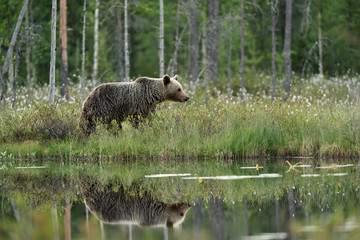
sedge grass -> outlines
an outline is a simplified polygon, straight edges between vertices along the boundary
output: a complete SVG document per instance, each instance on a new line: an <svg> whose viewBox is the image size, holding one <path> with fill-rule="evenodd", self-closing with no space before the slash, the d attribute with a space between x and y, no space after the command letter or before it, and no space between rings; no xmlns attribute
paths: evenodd
<svg viewBox="0 0 360 240"><path fill-rule="evenodd" d="M79 158L83 157L100 158L173 158L177 157L190 158L203 157L218 158L286 156L307 156L360 157L360 112L359 99L355 90L359 88L356 79L329 80L326 82L314 79L311 87L305 87L302 96L294 96L287 101L277 99L272 105L266 93L246 94L244 105L237 95L229 98L214 89L208 101L204 100L205 93L201 89L186 103L164 103L159 105L155 114L136 129L131 126L128 121L124 121L122 131L114 128L109 130L104 126L99 126L96 132L88 138L84 138L77 127L81 106L78 94L74 89L74 98L68 102L50 106L44 103L44 97L38 97L29 105L20 101L17 108L0 113L0 158ZM39 94L46 92L39 88Z"/></svg>

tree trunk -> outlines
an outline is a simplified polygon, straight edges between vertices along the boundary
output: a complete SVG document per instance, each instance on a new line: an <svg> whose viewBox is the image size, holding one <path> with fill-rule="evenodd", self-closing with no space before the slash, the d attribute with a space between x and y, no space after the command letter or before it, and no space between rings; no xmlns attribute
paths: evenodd
<svg viewBox="0 0 360 240"><path fill-rule="evenodd" d="M60 67L61 91L61 98L68 100L69 96L68 89L68 65L67 44L67 9L66 0L60 0L59 18L60 30L60 49L61 63Z"/></svg>
<svg viewBox="0 0 360 240"><path fill-rule="evenodd" d="M100 0L96 0L96 6L94 16L94 53L93 72L93 85L95 86L97 82L98 61L98 34L99 16L99 5Z"/></svg>
<svg viewBox="0 0 360 240"><path fill-rule="evenodd" d="M274 102L275 98L275 90L276 90L275 86L276 68L275 62L276 54L276 38L275 29L276 21L275 16L276 6L275 0L271 0L271 10L272 24L271 28L272 40L272 63L271 67L272 75L272 93L271 102Z"/></svg>
<svg viewBox="0 0 360 240"><path fill-rule="evenodd" d="M90 239L90 235L89 222L89 211L85 203L85 208L86 222L87 239Z"/></svg>
<svg viewBox="0 0 360 240"><path fill-rule="evenodd" d="M202 218L201 206L202 208L202 198L200 197L199 196L197 200L196 200L193 212L194 218L193 217L194 221L194 230L195 228L198 232L201 228Z"/></svg>
<svg viewBox="0 0 360 240"><path fill-rule="evenodd" d="M179 38L179 25L180 7L180 0L178 0L177 6L176 23L176 29L175 42L176 40L175 47L174 60L172 68L171 75L172 75L176 74L178 70L177 69L177 60L178 56Z"/></svg>
<svg viewBox="0 0 360 240"><path fill-rule="evenodd" d="M223 200L217 196L215 198L212 194L210 199L213 216L213 226L215 237L215 239L222 240L225 238L224 223L224 211L222 205Z"/></svg>
<svg viewBox="0 0 360 240"><path fill-rule="evenodd" d="M247 195L244 195L243 199L244 211L244 235L247 236L249 235L249 231L248 218L248 212L247 199Z"/></svg>
<svg viewBox="0 0 360 240"><path fill-rule="evenodd" d="M286 6L285 27L284 48L284 79L285 91L286 95L285 99L289 99L291 92L291 42L291 38L292 18L292 0L286 0Z"/></svg>
<svg viewBox="0 0 360 240"><path fill-rule="evenodd" d="M75 70L78 71L79 67L79 55L80 49L79 38L76 39L76 43L75 58Z"/></svg>
<svg viewBox="0 0 360 240"><path fill-rule="evenodd" d="M64 220L65 236L64 236L66 240L71 240L71 205L69 200L67 199L65 200L64 201Z"/></svg>
<svg viewBox="0 0 360 240"><path fill-rule="evenodd" d="M84 95L85 79L85 49L86 31L86 1L88 0L84 0L83 7L83 21L82 38L82 59L81 76L81 90L80 88L81 101L85 100L84 99Z"/></svg>
<svg viewBox="0 0 360 240"><path fill-rule="evenodd" d="M21 11L17 21L17 23L11 39L10 43L6 56L2 70L0 76L0 101L4 101L4 105L5 107L4 88L4 82L3 78L6 71L8 70L9 62L11 58L15 44L19 30L20 30L21 23L27 8L29 0L25 0Z"/></svg>
<svg viewBox="0 0 360 240"><path fill-rule="evenodd" d="M240 49L241 53L240 58L240 74L241 84L240 95L242 103L244 103L245 86L244 85L244 0L241 0L240 13Z"/></svg>
<svg viewBox="0 0 360 240"><path fill-rule="evenodd" d="M177 72L177 65L178 51L181 45L181 41L183 36L187 30L187 26L189 25L185 25L182 30L179 37L178 38L177 42L175 44L175 48L174 52L171 57L171 58L167 67L167 72L169 72L171 76L172 75ZM174 63L176 66L176 72L174 69Z"/></svg>
<svg viewBox="0 0 360 240"><path fill-rule="evenodd" d="M275 227L276 232L280 232L281 231L280 228L280 206L278 197L275 196L275 223L276 229Z"/></svg>
<svg viewBox="0 0 360 240"><path fill-rule="evenodd" d="M19 42L17 48L18 48L16 52L15 67L14 79L13 84L13 97L12 108L14 108L16 103L17 96L17 92L18 78L18 72L20 57L21 46Z"/></svg>
<svg viewBox="0 0 360 240"><path fill-rule="evenodd" d="M208 68L207 61L207 43L206 45L207 39L207 29L205 24L204 23L202 30L201 48L202 54L202 62L203 68L207 69ZM205 92L206 90L205 96L205 100L206 104L207 104L209 96L209 78L207 72L207 70L204 79L205 85L206 87Z"/></svg>
<svg viewBox="0 0 360 240"><path fill-rule="evenodd" d="M119 82L123 82L124 81L123 66L123 50L122 52L123 46L123 42L122 25L121 10L120 6L121 6L120 0L116 0L117 8L117 34L118 52L118 74Z"/></svg>
<svg viewBox="0 0 360 240"><path fill-rule="evenodd" d="M30 104L31 100L31 90L32 86L31 79L31 66L30 62L31 54L31 49L29 41L29 37L27 38L26 55L26 60L27 78L26 76L27 81L26 81L28 96L28 101ZM29 19L28 15L29 9L28 9L25 16L26 24L27 29L29 29Z"/></svg>
<svg viewBox="0 0 360 240"><path fill-rule="evenodd" d="M199 49L198 42L197 21L197 5L195 1L196 0L190 0L190 1L189 5L191 13L190 22L190 37L189 50L188 48L189 54L188 52L189 58L189 67L188 76L191 88L192 88L194 83L195 83L198 73L198 53Z"/></svg>
<svg viewBox="0 0 360 240"><path fill-rule="evenodd" d="M209 3L208 27L207 48L207 76L214 84L218 76L218 57L219 35L219 0L210 0Z"/></svg>
<svg viewBox="0 0 360 240"><path fill-rule="evenodd" d="M318 0L318 40L319 58L319 77L322 78L323 78L323 56L322 41L322 37L321 20L321 0Z"/></svg>
<svg viewBox="0 0 360 240"><path fill-rule="evenodd" d="M227 97L230 98L231 92L231 69L232 51L232 23L230 22L229 26L228 43L228 58L227 75ZM233 20L229 20L231 21Z"/></svg>
<svg viewBox="0 0 360 240"><path fill-rule="evenodd" d="M56 18L57 4L57 0L52 0L52 13L51 32L51 53L50 68L50 72L49 89L49 103L52 104L54 103L55 85L55 72L56 64L55 66L56 54Z"/></svg>
<svg viewBox="0 0 360 240"><path fill-rule="evenodd" d="M315 42L308 52L305 59L304 64L303 64L300 78L299 95L300 96L301 96L304 80L304 75L308 65L308 61L314 50L317 45L318 47L318 42Z"/></svg>
<svg viewBox="0 0 360 240"><path fill-rule="evenodd" d="M125 81L130 81L129 70L130 72L130 65L129 54L128 37L129 39L128 32L128 7L127 0L125 0L124 7L124 27L125 31L124 36L124 42L125 60Z"/></svg>
<svg viewBox="0 0 360 240"><path fill-rule="evenodd" d="M159 48L159 69L160 79L164 74L164 13L163 4L163 0L160 0L160 26L159 41L160 39Z"/></svg>
<svg viewBox="0 0 360 240"><path fill-rule="evenodd" d="M14 57L13 52L10 57L8 72L9 87L8 91L12 92L10 91L13 89L11 89L14 83ZM15 54L16 56L16 53Z"/></svg>
<svg viewBox="0 0 360 240"><path fill-rule="evenodd" d="M35 85L36 83L36 66L34 63L32 66L32 75L31 82L32 84L30 85ZM31 88L30 91L31 93Z"/></svg>
<svg viewBox="0 0 360 240"><path fill-rule="evenodd" d="M293 188L289 186L288 189L288 197L289 215L289 222L288 220L290 227L289 225L290 231L290 239L295 239L295 234L293 228L293 226L295 222L295 217L296 209L294 195L294 190Z"/></svg>
<svg viewBox="0 0 360 240"><path fill-rule="evenodd" d="M57 209L54 207L51 208L51 209L53 225L53 234L54 240L59 240L59 227L58 220Z"/></svg>

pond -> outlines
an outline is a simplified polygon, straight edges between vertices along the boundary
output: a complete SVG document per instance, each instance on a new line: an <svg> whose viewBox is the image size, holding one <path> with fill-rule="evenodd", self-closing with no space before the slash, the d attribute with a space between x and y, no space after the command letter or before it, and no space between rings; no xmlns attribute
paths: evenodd
<svg viewBox="0 0 360 240"><path fill-rule="evenodd" d="M360 168L357 162L350 160L327 160L294 158L292 159L280 159L228 161L216 160L159 160L115 161L83 160L71 161L59 159L30 161L0 161L1 205L0 230L0 239L171 239L360 239Z"/></svg>

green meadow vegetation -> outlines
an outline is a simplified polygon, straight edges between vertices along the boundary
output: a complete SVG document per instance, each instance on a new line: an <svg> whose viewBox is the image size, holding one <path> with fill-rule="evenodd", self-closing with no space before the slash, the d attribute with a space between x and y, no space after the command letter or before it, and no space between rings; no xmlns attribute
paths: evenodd
<svg viewBox="0 0 360 240"><path fill-rule="evenodd" d="M104 126L99 126L96 132L88 138L83 137L77 126L81 108L81 104L79 86L71 86L73 99L67 102L58 101L55 105L46 105L47 87L40 87L32 93L33 97L32 103L28 101L25 89L20 89L19 99L15 108L8 108L0 113L0 158L90 158L111 159L158 158L230 158L290 156L341 157L360 157L360 116L358 75L326 79L314 77L306 79L301 97L297 95L300 79L295 79L292 98L285 101L281 98L277 98L274 103L271 103L269 91L269 77L260 75L253 86L252 93L246 93L244 103L236 93L229 97L212 87L207 95L203 86L198 86L196 92L190 91L188 86L183 83L185 91L192 97L187 103L163 103L159 105L155 114L135 130L128 121L124 122L122 130L116 129L115 125L109 130ZM87 92L92 88L88 85Z"/></svg>

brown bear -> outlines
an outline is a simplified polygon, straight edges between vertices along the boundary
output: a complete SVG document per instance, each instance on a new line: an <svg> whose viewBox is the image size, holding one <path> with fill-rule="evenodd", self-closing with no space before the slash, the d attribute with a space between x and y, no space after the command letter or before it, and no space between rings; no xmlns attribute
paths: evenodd
<svg viewBox="0 0 360 240"><path fill-rule="evenodd" d="M114 179L109 183L101 183L98 181L83 181L82 188L85 203L88 209L101 221L106 224L135 225L142 227L179 227L185 219L186 214L192 206L184 202L168 203L164 203L155 198L151 192L143 189L140 185L134 183L129 186L124 185L115 179Z"/></svg>
<svg viewBox="0 0 360 240"><path fill-rule="evenodd" d="M185 102L190 98L185 94L181 85L178 81L178 76L176 75L172 78L165 74L162 79L158 78L139 77L139 78L132 82L108 83L102 84L95 88L89 95L83 103L79 126L83 133L88 136L95 130L97 120L108 125L115 119L120 129L121 127L121 122L124 121L130 115L133 124L136 128L142 118L146 118L149 114L154 112L157 104L164 101Z"/></svg>

